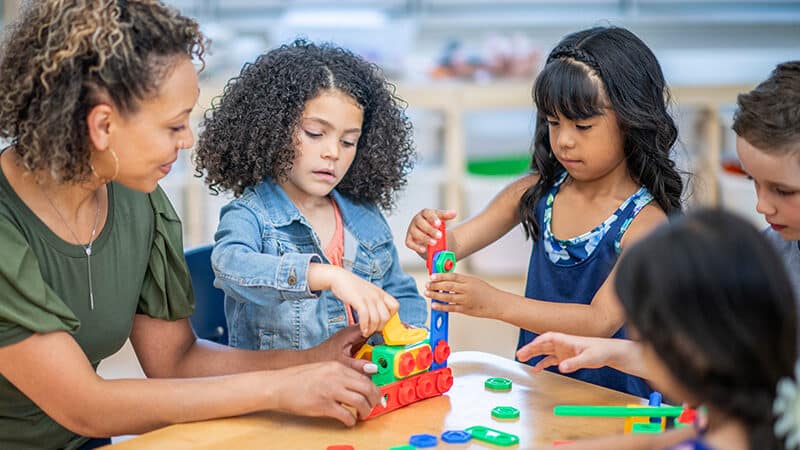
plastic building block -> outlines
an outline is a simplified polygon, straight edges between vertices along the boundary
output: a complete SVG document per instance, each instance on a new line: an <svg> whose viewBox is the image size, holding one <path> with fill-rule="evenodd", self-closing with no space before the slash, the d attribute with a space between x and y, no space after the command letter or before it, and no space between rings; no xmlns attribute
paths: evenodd
<svg viewBox="0 0 800 450"><path fill-rule="evenodd" d="M436 244L428 245L427 252L426 266L429 274L438 273L434 271L435 265L434 258L437 253L441 251L447 251L446 226L444 221L440 221L440 224L438 228L443 237L437 240Z"/></svg>
<svg viewBox="0 0 800 450"><path fill-rule="evenodd" d="M372 355L372 362L378 366L378 372L372 375L372 379L375 384L379 386L395 382L425 371L431 367L433 356L430 346L426 340L419 343L403 347L401 346L377 346L373 348Z"/></svg>
<svg viewBox="0 0 800 450"><path fill-rule="evenodd" d="M454 272L456 265L456 261L455 254L450 251L443 251L445 250L437 252L434 256L433 261L433 273L445 273Z"/></svg>
<svg viewBox="0 0 800 450"><path fill-rule="evenodd" d="M427 434L415 434L410 437L409 441L410 445L420 448L426 448L433 447L437 446L438 440L435 435Z"/></svg>
<svg viewBox="0 0 800 450"><path fill-rule="evenodd" d="M633 434L658 433L662 432L662 428L660 423L652 423L647 422L643 423L637 423L633 424L632 431Z"/></svg>
<svg viewBox="0 0 800 450"><path fill-rule="evenodd" d="M662 398L662 394L654 390L649 397L648 406L661 406ZM663 418L660 419L656 417L651 417L650 420L651 423L661 423L663 420Z"/></svg>
<svg viewBox="0 0 800 450"><path fill-rule="evenodd" d="M465 443L472 439L471 433L465 431L457 430L450 430L444 432L441 436L441 440L447 443Z"/></svg>
<svg viewBox="0 0 800 450"><path fill-rule="evenodd" d="M421 341L427 338L428 332L423 328L411 328L402 323L398 314L394 314L386 324L382 332L385 344L392 346L413 344Z"/></svg>
<svg viewBox="0 0 800 450"><path fill-rule="evenodd" d="M362 346L353 357L355 359L359 359L372 360L372 354L373 346L365 343Z"/></svg>
<svg viewBox="0 0 800 450"><path fill-rule="evenodd" d="M672 406L663 406L659 407L641 406L634 407L620 406L595 406L573 405L559 405L554 408L554 414L558 416L582 416L605 417L634 417L638 416L645 417L678 417L684 409L682 407Z"/></svg>
<svg viewBox="0 0 800 450"><path fill-rule="evenodd" d="M394 446L389 448L388 450L416 450L416 447L413 446L408 444L403 444L405 445Z"/></svg>
<svg viewBox="0 0 800 450"><path fill-rule="evenodd" d="M510 446L519 443L519 439L518 436L482 426L473 426L464 430L471 434L474 439L479 440L500 446Z"/></svg>
<svg viewBox="0 0 800 450"><path fill-rule="evenodd" d="M484 384L485 388L490 390L497 391L510 391L512 387L512 382L510 379L498 377L493 377L486 380Z"/></svg>
<svg viewBox="0 0 800 450"><path fill-rule="evenodd" d="M499 406L492 409L491 414L493 418L498 419L518 419L520 415L520 411L516 408L509 406Z"/></svg>
<svg viewBox="0 0 800 450"><path fill-rule="evenodd" d="M452 371L448 368L444 368L433 371L426 372L416 375L404 380L381 386L381 392L386 404L377 405L366 419L374 417L393 411L402 407L420 400L440 395L450 390L453 383Z"/></svg>
<svg viewBox="0 0 800 450"><path fill-rule="evenodd" d="M450 390L453 383L452 371L446 368L447 360L451 354L448 342L448 313L431 310L431 325L429 333L424 329L409 328L400 321L399 316L393 316L384 328L383 334L385 345L368 346L362 347L355 356L371 361L378 366L378 372L372 376L373 382L380 387L382 396L381 404L375 407L365 419L384 414L420 400L440 395ZM444 221L438 226L443 236L435 245L429 245L427 262L429 273L437 271L451 271L455 269L455 254L446 250L446 231Z"/></svg>

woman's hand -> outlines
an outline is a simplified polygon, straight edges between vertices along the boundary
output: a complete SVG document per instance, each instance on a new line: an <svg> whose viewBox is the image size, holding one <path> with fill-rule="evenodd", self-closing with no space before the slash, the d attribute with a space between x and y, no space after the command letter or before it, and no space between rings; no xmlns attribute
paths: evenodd
<svg viewBox="0 0 800 450"><path fill-rule="evenodd" d="M327 361L331 360L339 362L361 373L368 374L372 374L377 372L377 366L369 361L355 358L351 356L365 344L367 339L361 333L360 329L357 325L353 325L340 330L334 334L328 339L315 347L307 350L309 363Z"/></svg>
<svg viewBox="0 0 800 450"><path fill-rule="evenodd" d="M455 218L457 214L454 210L445 210L423 209L413 217L407 231L405 243L408 248L417 253L423 258L427 258L427 245L435 245L442 235L438 228L441 222Z"/></svg>
<svg viewBox="0 0 800 450"><path fill-rule="evenodd" d="M270 373L275 380L270 380L274 387L276 409L303 416L332 417L348 426L354 426L358 418L365 418L380 401L381 395L377 386L367 377L337 362L324 362L293 367ZM276 382L280 386L274 386Z"/></svg>
<svg viewBox="0 0 800 450"><path fill-rule="evenodd" d="M431 275L430 281L426 286L425 296L444 303L432 303L432 308L439 311L450 312L456 312L478 317L498 318L503 307L499 299L503 292L477 277L455 273L436 273Z"/></svg>

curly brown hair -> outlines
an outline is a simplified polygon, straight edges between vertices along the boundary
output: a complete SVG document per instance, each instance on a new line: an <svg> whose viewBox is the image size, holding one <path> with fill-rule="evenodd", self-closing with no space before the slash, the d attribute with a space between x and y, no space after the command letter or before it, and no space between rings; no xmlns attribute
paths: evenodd
<svg viewBox="0 0 800 450"><path fill-rule="evenodd" d="M29 2L18 20L7 28L0 55L0 136L9 140L20 156L23 165L28 171L48 170L57 181L76 183L91 177L90 161L91 150L86 119L88 112L106 95L124 115L136 112L139 102L157 93L159 84L175 65L177 55L196 57L202 62L207 42L195 21L155 0L44 0Z"/></svg>
<svg viewBox="0 0 800 450"><path fill-rule="evenodd" d="M773 153L800 153L800 60L781 63L774 69L769 78L762 82L750 92L741 94L737 98L738 108L734 116L733 129L737 135L763 151Z"/></svg>
<svg viewBox="0 0 800 450"><path fill-rule="evenodd" d="M394 193L406 185L406 177L412 168L416 157L411 137L411 125L403 111L405 105L394 93L394 87L384 79L378 67L344 49L328 44L315 44L300 39L259 56L253 63L245 64L238 77L231 79L206 113L195 154L197 175L202 177L205 170L206 181L213 192L228 191L239 197L247 187L253 186L268 178L278 181L284 179L291 169L297 147L296 130L306 103L325 90L336 89L350 96L363 108L364 118L355 158L349 170L336 188L342 194L355 201L377 204L386 210L391 209L395 202Z"/></svg>

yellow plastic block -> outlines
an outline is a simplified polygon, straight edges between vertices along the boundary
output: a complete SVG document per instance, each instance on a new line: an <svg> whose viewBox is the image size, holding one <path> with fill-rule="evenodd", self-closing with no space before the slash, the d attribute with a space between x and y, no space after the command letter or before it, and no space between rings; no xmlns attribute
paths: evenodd
<svg viewBox="0 0 800 450"><path fill-rule="evenodd" d="M370 361L371 361L372 357L371 355L373 348L374 347L368 344L364 344L358 351L354 356L355 359L364 359Z"/></svg>
<svg viewBox="0 0 800 450"><path fill-rule="evenodd" d="M430 345L426 343L415 347L405 351L398 352L395 356L393 363L393 370L395 378L400 379L407 378L413 375L427 371L431 367L431 363L424 367L417 367L415 363L414 371L402 376L399 372L400 360L402 355L410 353L416 364L418 353L424 349L431 354L432 359L432 351Z"/></svg>
<svg viewBox="0 0 800 450"><path fill-rule="evenodd" d="M392 346L413 344L422 341L427 338L428 332L425 328L408 328L401 322L398 314L394 314L386 324L382 332L386 344Z"/></svg>

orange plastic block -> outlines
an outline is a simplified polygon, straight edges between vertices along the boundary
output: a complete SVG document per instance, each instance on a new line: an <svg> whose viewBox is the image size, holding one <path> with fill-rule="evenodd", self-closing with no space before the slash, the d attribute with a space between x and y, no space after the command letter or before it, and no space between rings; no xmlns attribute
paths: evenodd
<svg viewBox="0 0 800 450"><path fill-rule="evenodd" d="M425 340L428 336L428 331L424 328L410 328L401 322L398 314L394 314L386 324L382 332L385 343L392 346L413 344Z"/></svg>

